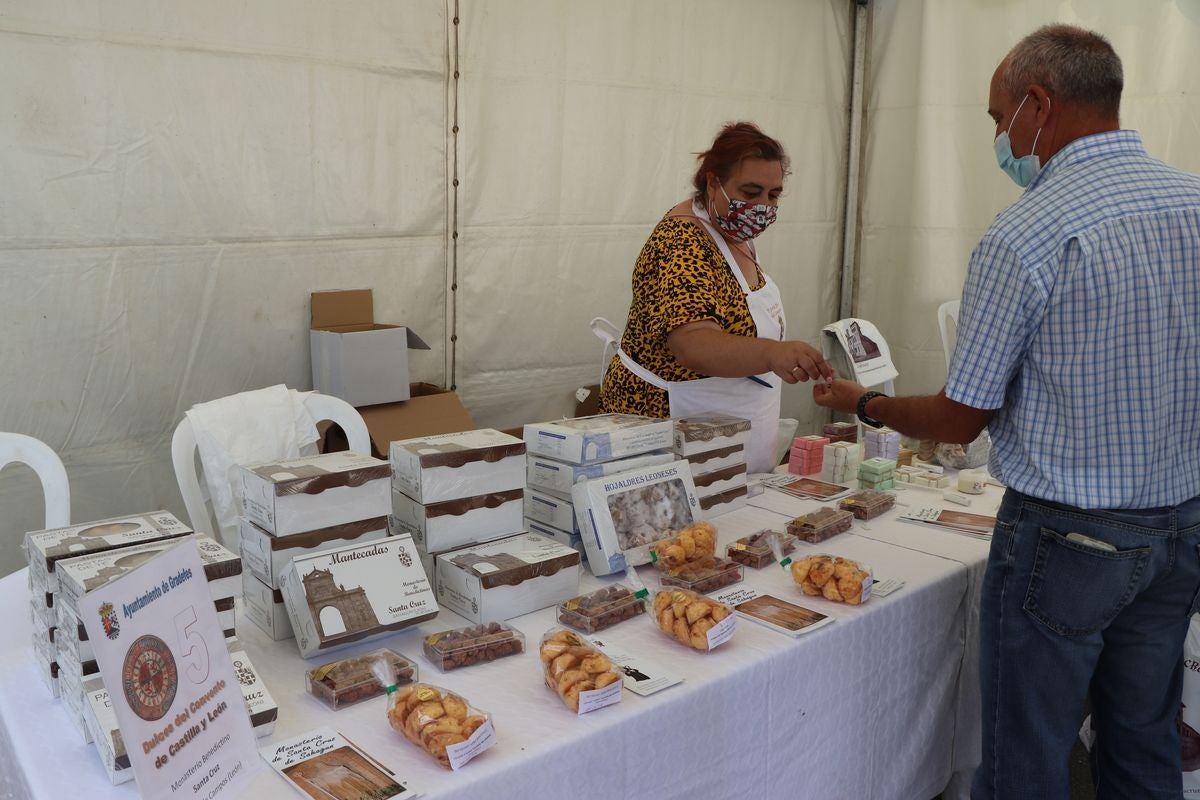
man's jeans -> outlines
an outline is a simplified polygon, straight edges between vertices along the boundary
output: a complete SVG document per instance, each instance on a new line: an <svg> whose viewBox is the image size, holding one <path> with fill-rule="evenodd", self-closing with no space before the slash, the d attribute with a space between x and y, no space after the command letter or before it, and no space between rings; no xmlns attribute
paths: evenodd
<svg viewBox="0 0 1200 800"><path fill-rule="evenodd" d="M980 668L983 732L982 762L973 782L973 800L1055 800L1068 798L1069 755L1078 732L1086 696L1092 694L1097 800L1178 800L1182 795L1180 746L1176 720L1181 695L1183 646L1200 585L1200 497L1173 508L1087 511L1039 500L1008 490L998 513L982 591Z"/></svg>

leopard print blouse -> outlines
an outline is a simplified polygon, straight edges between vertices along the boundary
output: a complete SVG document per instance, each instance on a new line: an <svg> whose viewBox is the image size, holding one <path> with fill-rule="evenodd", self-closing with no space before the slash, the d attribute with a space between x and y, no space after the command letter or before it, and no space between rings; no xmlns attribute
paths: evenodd
<svg viewBox="0 0 1200 800"><path fill-rule="evenodd" d="M705 376L678 364L667 345L667 335L682 324L713 319L726 333L756 338L757 331L742 290L717 245L690 219L664 217L656 226L637 259L632 278L632 298L621 346L630 358L666 381L694 380ZM600 411L637 414L653 417L669 417L667 392L652 386L631 373L617 357L613 356L600 391Z"/></svg>

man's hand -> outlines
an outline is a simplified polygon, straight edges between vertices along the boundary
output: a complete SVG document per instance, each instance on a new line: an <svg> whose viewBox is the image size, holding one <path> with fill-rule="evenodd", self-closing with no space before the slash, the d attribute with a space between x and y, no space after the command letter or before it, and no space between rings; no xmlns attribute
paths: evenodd
<svg viewBox="0 0 1200 800"><path fill-rule="evenodd" d="M813 386L813 399L818 405L841 412L852 414L856 414L858 401L867 390L864 386L850 380L836 379L830 385L820 381Z"/></svg>

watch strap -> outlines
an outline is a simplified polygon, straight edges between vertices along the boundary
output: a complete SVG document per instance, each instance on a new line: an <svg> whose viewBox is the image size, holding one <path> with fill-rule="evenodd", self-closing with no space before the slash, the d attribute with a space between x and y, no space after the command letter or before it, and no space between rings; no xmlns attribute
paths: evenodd
<svg viewBox="0 0 1200 800"><path fill-rule="evenodd" d="M867 405L873 398L880 397L887 397L884 393L873 391L868 391L861 396L858 402L856 413L857 417L862 423L871 427L878 428L885 427L883 423L867 415L866 410Z"/></svg>

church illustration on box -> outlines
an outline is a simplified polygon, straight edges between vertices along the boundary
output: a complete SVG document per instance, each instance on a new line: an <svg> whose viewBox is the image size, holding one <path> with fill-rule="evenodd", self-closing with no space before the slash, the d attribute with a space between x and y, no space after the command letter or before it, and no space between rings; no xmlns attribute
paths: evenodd
<svg viewBox="0 0 1200 800"><path fill-rule="evenodd" d="M359 586L348 589L336 583L330 570L316 568L302 577L304 590L311 617L316 625L318 638L323 644L363 630L377 628L380 624L363 587Z"/></svg>

